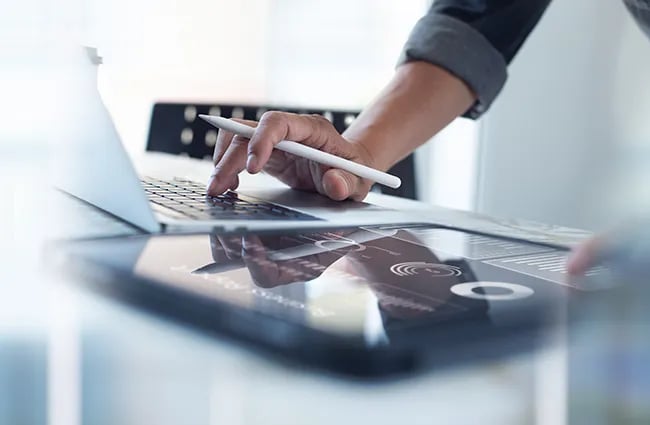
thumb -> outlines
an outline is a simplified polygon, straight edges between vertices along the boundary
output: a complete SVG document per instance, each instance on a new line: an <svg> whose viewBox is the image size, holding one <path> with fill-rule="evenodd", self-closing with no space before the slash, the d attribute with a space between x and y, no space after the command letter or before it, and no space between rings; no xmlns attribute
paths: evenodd
<svg viewBox="0 0 650 425"><path fill-rule="evenodd" d="M330 169L323 174L322 180L324 193L332 199L339 201L354 197L360 196L358 189L362 181L357 177L348 172L338 169Z"/></svg>

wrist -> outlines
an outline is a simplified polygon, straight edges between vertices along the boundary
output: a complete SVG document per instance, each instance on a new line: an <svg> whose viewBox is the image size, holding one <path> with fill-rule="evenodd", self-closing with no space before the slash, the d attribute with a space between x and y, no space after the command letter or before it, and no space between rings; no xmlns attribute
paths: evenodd
<svg viewBox="0 0 650 425"><path fill-rule="evenodd" d="M363 164L378 170L385 172L392 167L395 163L399 161L399 158L393 158L394 154L390 149L381 149L382 143L379 143L379 136L374 136L369 132L350 134L346 131L342 135L349 143L355 146L361 158Z"/></svg>

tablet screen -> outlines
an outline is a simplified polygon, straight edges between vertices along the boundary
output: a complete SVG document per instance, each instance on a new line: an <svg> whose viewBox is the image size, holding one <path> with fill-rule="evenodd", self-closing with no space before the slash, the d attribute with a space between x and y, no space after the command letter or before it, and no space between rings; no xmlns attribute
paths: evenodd
<svg viewBox="0 0 650 425"><path fill-rule="evenodd" d="M387 344L395 329L416 325L467 320L483 320L492 326L507 325L515 315L541 305L562 305L568 296L586 289L578 282L569 280L564 266L568 253L551 247L502 239L424 224L406 226L378 226L296 233L230 235L169 235L100 242L85 254L98 261L170 287L331 333L360 336L370 344ZM598 269L588 272L594 275L600 273Z"/></svg>

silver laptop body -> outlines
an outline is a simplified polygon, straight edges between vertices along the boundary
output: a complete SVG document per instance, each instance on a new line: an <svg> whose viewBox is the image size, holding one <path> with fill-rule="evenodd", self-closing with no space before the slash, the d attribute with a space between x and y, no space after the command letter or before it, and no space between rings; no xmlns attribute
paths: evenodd
<svg viewBox="0 0 650 425"><path fill-rule="evenodd" d="M294 191L290 189L264 189L244 191L241 196L247 203L262 206L276 205L278 211L290 210L289 217L257 219L253 216L243 214L241 219L229 214L224 218L216 213L213 217L193 218L179 212L163 202L149 201L156 196L145 192L153 187L150 182L143 184L122 144L118 133L98 91L97 72L101 60L94 49L85 48L80 50L73 65L78 91L71 96L71 121L66 132L65 141L57 168L56 185L66 192L122 219L148 232L157 232L165 230L184 231L234 230L238 229L255 230L263 229L332 227L403 222L409 222L408 214L365 203L331 201L320 195ZM185 185L192 184L182 179L164 182L170 185L179 184ZM195 184L198 193L204 189ZM150 181L161 181L153 176Z"/></svg>

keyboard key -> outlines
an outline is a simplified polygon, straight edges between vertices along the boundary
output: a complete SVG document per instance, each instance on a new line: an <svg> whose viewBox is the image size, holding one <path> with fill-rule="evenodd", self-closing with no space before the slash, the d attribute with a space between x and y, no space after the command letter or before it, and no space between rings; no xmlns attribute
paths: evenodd
<svg viewBox="0 0 650 425"><path fill-rule="evenodd" d="M264 220L318 220L317 218L275 205L262 202L251 202L250 198L244 200L238 193L230 191L215 197L206 196L204 185L186 180L175 180L171 182L146 177L143 181L143 186L150 202L169 208L191 219L202 220L243 220L247 219Z"/></svg>

